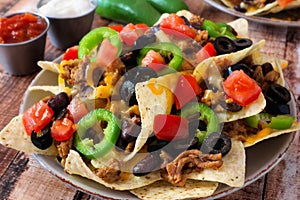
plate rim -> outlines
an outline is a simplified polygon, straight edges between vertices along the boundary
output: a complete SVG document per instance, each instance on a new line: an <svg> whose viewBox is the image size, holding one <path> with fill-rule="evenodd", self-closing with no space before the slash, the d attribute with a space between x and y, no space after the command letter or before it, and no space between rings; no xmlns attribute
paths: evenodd
<svg viewBox="0 0 300 200"><path fill-rule="evenodd" d="M276 19L272 19L261 16L248 16L243 13L233 10L223 4L222 3L220 0L204 0L206 3L219 10L228 14L232 15L236 17L239 17L247 19L247 20L257 22L261 24L272 25L282 27L300 27L300 21L291 21Z"/></svg>

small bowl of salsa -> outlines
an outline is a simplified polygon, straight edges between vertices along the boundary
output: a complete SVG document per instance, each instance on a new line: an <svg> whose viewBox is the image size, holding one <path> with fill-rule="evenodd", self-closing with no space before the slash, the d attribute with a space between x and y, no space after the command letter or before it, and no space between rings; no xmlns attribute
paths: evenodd
<svg viewBox="0 0 300 200"><path fill-rule="evenodd" d="M37 13L31 12L17 12L19 13L14 13L0 17L0 63L5 71L10 74L15 75L26 75L34 73L40 69L37 64L38 60L43 60L46 41L47 32L49 27L49 22L47 18Z"/></svg>

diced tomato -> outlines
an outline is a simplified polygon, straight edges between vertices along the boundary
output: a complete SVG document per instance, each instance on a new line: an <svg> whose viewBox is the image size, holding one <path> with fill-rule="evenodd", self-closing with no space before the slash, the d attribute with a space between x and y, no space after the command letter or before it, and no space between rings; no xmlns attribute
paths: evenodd
<svg viewBox="0 0 300 200"><path fill-rule="evenodd" d="M187 138L189 134L188 121L187 119L176 115L162 114L160 114L155 116L154 121L154 131L155 135L158 139L163 140L169 141L177 139L182 139Z"/></svg>
<svg viewBox="0 0 300 200"><path fill-rule="evenodd" d="M132 46L137 39L146 32L149 28L146 24L137 24L135 25L131 23L128 23L120 32L120 36L123 42L125 42L127 46Z"/></svg>
<svg viewBox="0 0 300 200"><path fill-rule="evenodd" d="M115 31L120 32L121 32L124 26L120 24L115 24L117 25L109 25L108 27L115 30Z"/></svg>
<svg viewBox="0 0 300 200"><path fill-rule="evenodd" d="M293 1L295 0L277 0L278 3L281 8L285 8L287 5Z"/></svg>
<svg viewBox="0 0 300 200"><path fill-rule="evenodd" d="M46 125L50 123L54 114L54 112L46 103L41 100L24 112L22 119L23 124L27 134L30 135L31 135L32 131L33 131L37 132L42 130Z"/></svg>
<svg viewBox="0 0 300 200"><path fill-rule="evenodd" d="M255 100L257 99L261 92L261 89L256 82L241 70L235 70L237 71L233 71L223 83L225 92L228 97L233 99L233 101L234 101L242 106L245 106L251 103Z"/></svg>
<svg viewBox="0 0 300 200"><path fill-rule="evenodd" d="M196 36L196 31L184 23L186 22L179 16L175 14L170 14L169 16L163 19L162 20L160 24L160 29L169 34L174 35L178 37L185 37L187 36L191 38L195 38Z"/></svg>
<svg viewBox="0 0 300 200"><path fill-rule="evenodd" d="M179 76L174 92L175 101L176 109L178 110L182 108L185 105L194 99L196 101L197 101L196 96L199 95L202 91L201 87L198 84L196 80L192 75L185 74Z"/></svg>
<svg viewBox="0 0 300 200"><path fill-rule="evenodd" d="M196 53L196 57L198 62L199 63L206 59L210 57L217 56L217 53L215 49L213 44L209 42L210 43L208 43L201 49Z"/></svg>
<svg viewBox="0 0 300 200"><path fill-rule="evenodd" d="M84 116L89 112L85 105L86 104L78 99L74 98L67 107L70 113L70 117L73 119L71 120L75 122L73 123L76 123Z"/></svg>
<svg viewBox="0 0 300 200"><path fill-rule="evenodd" d="M161 56L159 52L155 52L154 50L150 50L143 59L142 62L142 66L148 67L154 69L152 70L158 71L162 69L166 66L165 60L164 60L163 56Z"/></svg>
<svg viewBox="0 0 300 200"><path fill-rule="evenodd" d="M108 39L104 39L101 44L99 50L97 54L97 58L96 59L97 63L103 66L109 67L112 63L116 60L118 52L118 47L112 45L110 41Z"/></svg>
<svg viewBox="0 0 300 200"><path fill-rule="evenodd" d="M51 129L51 134L52 138L56 140L57 141L63 141L67 140L72 136L75 131L74 124L71 120L65 117L65 118L57 120L54 121L52 126Z"/></svg>
<svg viewBox="0 0 300 200"><path fill-rule="evenodd" d="M71 60L78 59L78 46L74 46L69 48L68 48L64 54L62 60Z"/></svg>

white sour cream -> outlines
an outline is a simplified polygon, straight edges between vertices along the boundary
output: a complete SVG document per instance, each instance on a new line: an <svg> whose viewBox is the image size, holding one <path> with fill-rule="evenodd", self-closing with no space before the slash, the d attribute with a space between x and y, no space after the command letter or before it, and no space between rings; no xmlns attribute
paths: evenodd
<svg viewBox="0 0 300 200"><path fill-rule="evenodd" d="M86 13L91 10L94 6L91 0L50 0L50 1L39 8L39 12L44 15L48 17L61 18L65 18L76 17L81 16L81 15Z"/></svg>

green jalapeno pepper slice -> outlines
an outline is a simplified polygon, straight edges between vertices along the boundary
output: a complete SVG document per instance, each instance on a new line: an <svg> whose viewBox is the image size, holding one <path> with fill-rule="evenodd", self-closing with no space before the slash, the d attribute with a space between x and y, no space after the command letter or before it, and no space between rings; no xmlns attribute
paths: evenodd
<svg viewBox="0 0 300 200"><path fill-rule="evenodd" d="M183 117L188 118L188 116L192 115L197 112L201 114L200 115L199 120L205 121L207 123L207 127L206 131L200 131L198 128L197 131L196 136L198 139L200 144L202 143L207 136L214 132L218 132L220 129L220 125L218 117L214 111L211 108L204 104L200 103L190 103L183 107L180 115Z"/></svg>
<svg viewBox="0 0 300 200"><path fill-rule="evenodd" d="M160 53L162 56L168 60L169 60L169 63L167 63L170 68L177 71L180 71L182 65L183 59L183 55L182 51L179 47L172 43L166 42L160 42L156 43L153 43L146 46L141 50L137 59L139 65L141 65L143 59L150 50L153 50Z"/></svg>
<svg viewBox="0 0 300 200"><path fill-rule="evenodd" d="M236 38L237 37L233 34L232 29L230 26L225 23L215 23L210 20L206 20L208 19L204 20L202 27L205 30L207 30L210 37L215 38L222 36L225 36L231 39L231 40L235 40Z"/></svg>
<svg viewBox="0 0 300 200"><path fill-rule="evenodd" d="M76 149L86 157L90 159L94 159L97 158L102 157L110 151L116 143L120 133L120 123L117 117L112 113L105 109L99 108L90 112L81 119L78 123L78 128L74 135L74 145ZM95 125L95 124L101 120L106 121L108 125L103 129L104 137L99 143L95 144L92 138L85 137L87 130Z"/></svg>
<svg viewBox="0 0 300 200"><path fill-rule="evenodd" d="M267 113L259 113L259 114L245 118L245 123L251 127L256 128L258 128L258 124L260 120L264 120L264 121L268 122L268 127L273 128L271 129L283 130L288 129L291 127L295 120L295 117L290 115L281 115L273 116Z"/></svg>
<svg viewBox="0 0 300 200"><path fill-rule="evenodd" d="M121 55L122 47L122 43L119 35L118 32L108 27L101 27L92 30L83 37L79 43L78 52L78 58L81 59L86 55L90 55L92 61L95 61L95 57L91 56L92 51L105 39L108 39L112 45L118 48L118 52L117 56Z"/></svg>

